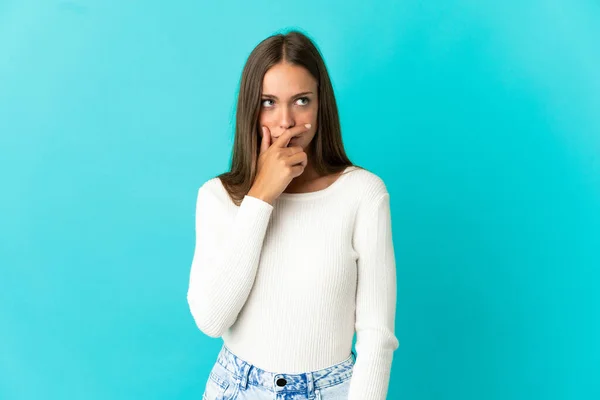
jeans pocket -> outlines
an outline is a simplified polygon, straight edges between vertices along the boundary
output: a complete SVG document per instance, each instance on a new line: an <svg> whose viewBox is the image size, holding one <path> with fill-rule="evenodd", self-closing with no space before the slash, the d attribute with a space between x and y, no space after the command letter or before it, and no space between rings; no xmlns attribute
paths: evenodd
<svg viewBox="0 0 600 400"><path fill-rule="evenodd" d="M205 386L205 390L203 396L203 400L222 400L227 389L230 383L223 377L217 374L213 371L211 371L208 379Z"/></svg>
<svg viewBox="0 0 600 400"><path fill-rule="evenodd" d="M230 372L220 365L221 364L216 363L211 370L207 381L202 399L205 400L229 400L233 399L235 394L237 394L237 387L231 382Z"/></svg>
<svg viewBox="0 0 600 400"><path fill-rule="evenodd" d="M352 379L348 378L343 381L333 385L321 388L316 390L316 400L347 400L349 393L349 389L351 380Z"/></svg>

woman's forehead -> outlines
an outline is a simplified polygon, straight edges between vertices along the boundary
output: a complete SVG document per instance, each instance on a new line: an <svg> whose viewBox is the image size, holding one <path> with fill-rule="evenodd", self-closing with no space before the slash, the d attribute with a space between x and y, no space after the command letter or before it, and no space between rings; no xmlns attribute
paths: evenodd
<svg viewBox="0 0 600 400"><path fill-rule="evenodd" d="M279 97L291 97L301 92L314 91L316 85L316 81L308 71L304 67L287 64L277 64L267 71L263 79L262 89L263 93L273 95Z"/></svg>

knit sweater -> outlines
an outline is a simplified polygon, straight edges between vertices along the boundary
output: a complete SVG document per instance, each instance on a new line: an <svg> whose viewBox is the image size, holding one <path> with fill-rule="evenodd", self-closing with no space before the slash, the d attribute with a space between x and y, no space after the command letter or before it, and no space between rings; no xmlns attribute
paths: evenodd
<svg viewBox="0 0 600 400"><path fill-rule="evenodd" d="M239 207L232 202L218 177L208 180L198 188L195 223L196 240L191 268L187 298L191 313L198 328L205 334L214 338L221 337L229 349L242 359L263 370L278 373L300 373L322 369L345 360L350 356L353 338L356 332L356 357L349 389L349 400L384 400L387 396L393 353L400 346L395 333L396 287L396 273L391 224L390 197L385 184L379 176L365 169L349 166L340 177L325 189L302 193L282 193L272 204L247 194Z"/></svg>

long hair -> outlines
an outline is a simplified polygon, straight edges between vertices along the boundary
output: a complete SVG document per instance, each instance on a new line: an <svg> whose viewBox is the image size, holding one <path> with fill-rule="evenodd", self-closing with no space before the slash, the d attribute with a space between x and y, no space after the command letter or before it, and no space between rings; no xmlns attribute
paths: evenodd
<svg viewBox="0 0 600 400"><path fill-rule="evenodd" d="M284 62L304 67L317 81L318 102L317 129L311 143L311 163L320 177L342 171L348 166L362 167L354 165L346 155L343 145L338 111L333 89L324 61L316 45L304 33L293 30L285 34L281 33L270 36L258 44L249 55L242 72L237 101L235 125L235 135L230 170L218 176L233 202L239 206L253 184L256 174L256 163L260 150L259 120L263 79L266 72L277 63Z"/></svg>

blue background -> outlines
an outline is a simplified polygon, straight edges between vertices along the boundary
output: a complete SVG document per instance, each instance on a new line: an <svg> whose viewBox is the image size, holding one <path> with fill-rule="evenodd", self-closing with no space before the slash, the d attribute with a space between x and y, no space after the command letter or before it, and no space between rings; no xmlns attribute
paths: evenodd
<svg viewBox="0 0 600 400"><path fill-rule="evenodd" d="M195 193L205 180L227 169L233 140L234 103L241 70L248 54L259 41L280 30L299 28L316 40L329 68L339 104L345 145L352 160L381 176L390 190L398 274L397 335L401 344L394 357L389 399L515 400L600 399L600 272L600 5L594 1L485 2L464 0L348 2L182 1L5 1L0 2L0 224L0 399L199 399L222 341L204 336L195 326L185 299L193 250Z"/></svg>

